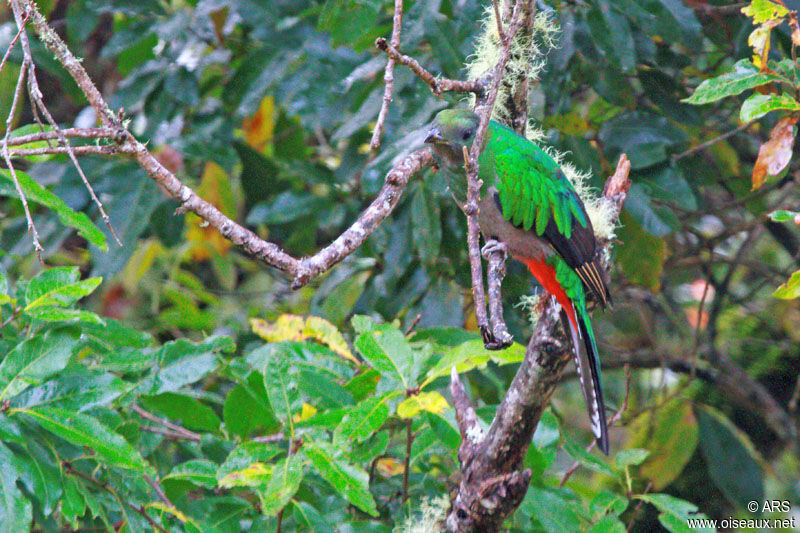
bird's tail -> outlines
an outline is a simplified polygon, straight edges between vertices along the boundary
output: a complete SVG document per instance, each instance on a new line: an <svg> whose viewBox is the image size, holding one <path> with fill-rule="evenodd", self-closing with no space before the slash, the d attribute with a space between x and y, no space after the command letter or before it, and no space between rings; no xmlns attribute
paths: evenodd
<svg viewBox="0 0 800 533"><path fill-rule="evenodd" d="M602 387L600 379L600 363L594 335L584 300L574 302L567 294L562 284L558 281L555 268L546 262L525 258L519 258L525 264L547 292L553 295L562 307L562 319L565 328L571 334L576 366L591 423L592 429L600 449L604 454L609 455L609 438Z"/></svg>
<svg viewBox="0 0 800 533"><path fill-rule="evenodd" d="M573 317L569 317L566 310L562 311L562 319L566 328L570 331L578 374L589 415L593 432L597 441L598 446L604 454L609 455L609 443L608 430L602 386L600 378L600 363L593 331L585 306L579 304L577 309L573 311Z"/></svg>

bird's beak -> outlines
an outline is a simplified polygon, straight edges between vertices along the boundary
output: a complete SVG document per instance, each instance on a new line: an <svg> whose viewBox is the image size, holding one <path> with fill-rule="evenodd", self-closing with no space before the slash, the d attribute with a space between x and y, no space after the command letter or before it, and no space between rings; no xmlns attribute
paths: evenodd
<svg viewBox="0 0 800 533"><path fill-rule="evenodd" d="M429 131L424 141L425 143L430 144L434 144L440 142L444 140L438 128L433 126Z"/></svg>

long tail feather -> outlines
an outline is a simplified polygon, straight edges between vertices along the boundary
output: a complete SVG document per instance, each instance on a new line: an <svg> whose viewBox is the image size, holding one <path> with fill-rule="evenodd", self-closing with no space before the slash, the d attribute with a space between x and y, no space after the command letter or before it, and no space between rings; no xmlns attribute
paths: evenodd
<svg viewBox="0 0 800 533"><path fill-rule="evenodd" d="M576 365L592 428L599 448L604 454L609 455L609 443L608 430L603 393L600 378L600 364L593 332L585 310L580 310L572 317L568 317L566 311L562 312L562 321L571 334Z"/></svg>

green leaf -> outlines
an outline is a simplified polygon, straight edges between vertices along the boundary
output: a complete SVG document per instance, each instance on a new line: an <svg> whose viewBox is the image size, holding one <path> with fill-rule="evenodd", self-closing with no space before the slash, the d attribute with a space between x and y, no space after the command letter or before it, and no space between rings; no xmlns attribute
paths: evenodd
<svg viewBox="0 0 800 533"><path fill-rule="evenodd" d="M305 455L309 458L320 475L333 486L335 490L352 504L363 511L372 516L378 516L376 504L368 488L369 477L365 471L357 467L335 459L317 443L307 445L303 448Z"/></svg>
<svg viewBox="0 0 800 533"><path fill-rule="evenodd" d="M701 520L707 518L704 514L698 512L698 507L691 503L667 494L644 494L636 496L636 498L652 504L660 511L659 520L664 527L671 532L686 533L690 533L700 531L715 531L711 528L698 528L700 527L689 528L687 521L689 519L696 519Z"/></svg>
<svg viewBox="0 0 800 533"><path fill-rule="evenodd" d="M173 393L164 393L154 396L142 396L141 401L149 409L158 411L170 419L177 421L183 426L193 430L219 432L221 421L213 409L194 398L184 395Z"/></svg>
<svg viewBox="0 0 800 533"><path fill-rule="evenodd" d="M77 445L91 448L101 457L112 465L145 473L151 473L152 468L142 457L122 436L108 428L95 418L84 414L72 412L64 409L51 407L38 407L30 409L13 409L14 413L23 413L31 417L45 429L70 442Z"/></svg>
<svg viewBox="0 0 800 533"><path fill-rule="evenodd" d="M438 203L429 188L422 182L417 182L417 186L411 201L411 218L413 226L411 232L412 242L423 263L432 265L439 260L442 235L441 226L441 215Z"/></svg>
<svg viewBox="0 0 800 533"><path fill-rule="evenodd" d="M768 215L771 220L777 222L782 222L793 221L800 213L794 211L782 210L775 210Z"/></svg>
<svg viewBox="0 0 800 533"><path fill-rule="evenodd" d="M7 400L31 386L40 384L48 378L64 369L78 343L73 333L62 330L53 330L33 337L22 342L9 352L0 364L0 400Z"/></svg>
<svg viewBox="0 0 800 533"><path fill-rule="evenodd" d="M249 437L252 432L259 430L270 432L277 431L280 426L271 409L264 385L263 378L260 373L254 372L249 377L246 384L237 385L227 394L223 408L223 418L227 431L243 438Z"/></svg>
<svg viewBox="0 0 800 533"><path fill-rule="evenodd" d="M262 370L264 387L273 413L289 431L290 438L294 438L294 424L293 413L301 407L301 399L298 387L298 380L299 368L288 360L274 355L278 352L273 352L273 355Z"/></svg>
<svg viewBox="0 0 800 533"><path fill-rule="evenodd" d="M752 0L750 5L741 9L742 13L753 19L753 23L757 25L765 22L778 21L789 14L789 10L783 5L781 5L771 0Z"/></svg>
<svg viewBox="0 0 800 533"><path fill-rule="evenodd" d="M564 448L578 463L587 468L594 471L609 477L621 483L621 478L618 472L617 472L600 459L572 441L571 439L566 438Z"/></svg>
<svg viewBox="0 0 800 533"><path fill-rule="evenodd" d="M232 450L221 466L217 469L216 478L220 486L255 486L268 480L269 469L263 466L273 459L280 452L279 448L270 444L253 442L249 442L238 446ZM261 465L254 468L253 465Z"/></svg>
<svg viewBox="0 0 800 533"><path fill-rule="evenodd" d="M206 459L193 459L177 465L166 475L162 477L162 482L173 481L187 481L197 486L213 489L217 486L217 465Z"/></svg>
<svg viewBox="0 0 800 533"><path fill-rule="evenodd" d="M77 230L80 235L97 247L104 251L108 249L105 236L84 213L74 211L60 198L39 184L24 172L16 170L16 175L21 189L29 202L33 201L55 212L62 223ZM16 189L10 171L6 169L0 169L0 195L18 197Z"/></svg>
<svg viewBox="0 0 800 533"><path fill-rule="evenodd" d="M155 394L177 390L182 386L196 382L204 377L218 366L219 358L219 352L231 352L234 347L233 341L228 337L220 337L212 336L202 342L195 344L185 339L181 339L164 344L152 357L158 361L158 367L151 373L145 376L139 383L136 390L139 394Z"/></svg>
<svg viewBox="0 0 800 533"><path fill-rule="evenodd" d="M324 533L333 532L333 525L325 519L319 511L307 502L294 500L293 502L293 516L296 523L300 526L300 530L305 531L313 531L316 533Z"/></svg>
<svg viewBox="0 0 800 533"><path fill-rule="evenodd" d="M703 81L689 98L681 101L691 104L701 105L713 102L726 97L737 95L746 90L779 80L775 75L761 72L754 64L745 58L735 63L733 71L727 73L720 76Z"/></svg>
<svg viewBox="0 0 800 533"><path fill-rule="evenodd" d="M385 376L390 376L400 383L406 389L416 386L416 371L413 351L402 333L396 326L388 324L375 325L370 329L358 335L354 344L356 348L372 367Z"/></svg>
<svg viewBox="0 0 800 533"><path fill-rule="evenodd" d="M634 436L631 443L633 446L646 447L652 452L639 469L639 474L652 482L656 491L662 490L678 477L694 454L697 446L699 433L698 424L690 403L685 401L671 401L655 411L648 411L634 421L631 425Z"/></svg>
<svg viewBox="0 0 800 533"><path fill-rule="evenodd" d="M546 532L560 533L566 531L582 531L584 523L580 515L580 506L578 502L570 499L563 489L553 489L531 486L525 497L522 505L539 521Z"/></svg>
<svg viewBox="0 0 800 533"><path fill-rule="evenodd" d="M389 416L389 409L386 402L396 394L389 394L379 397L371 397L350 408L337 427L334 433L334 443L341 438L358 442L362 442L369 437L380 428Z"/></svg>
<svg viewBox="0 0 800 533"><path fill-rule="evenodd" d="M111 373L91 372L78 367L71 373L59 375L57 379L52 379L35 387L29 388L16 396L10 401L12 407L29 407L45 405L75 411L84 411L99 405L105 405L121 395L129 387L126 383Z"/></svg>
<svg viewBox="0 0 800 533"><path fill-rule="evenodd" d="M800 270L793 273L787 281L776 289L773 294L774 297L782 299L793 299L800 296Z"/></svg>
<svg viewBox="0 0 800 533"><path fill-rule="evenodd" d="M784 94L779 95L769 94L765 95L761 94L752 94L742 105L740 111L740 120L743 122L749 122L760 118L770 112L775 110L800 111L800 103L791 96Z"/></svg>
<svg viewBox="0 0 800 533"><path fill-rule="evenodd" d="M44 322L67 322L76 321L83 324L90 323L105 325L105 320L93 312L73 309L64 309L52 307L39 307L28 313L32 319Z"/></svg>
<svg viewBox="0 0 800 533"><path fill-rule="evenodd" d="M601 516L609 514L615 516L621 515L627 508L629 504L629 500L623 496L614 493L607 489L602 489L592 500L590 506L593 514Z"/></svg>
<svg viewBox="0 0 800 533"><path fill-rule="evenodd" d="M17 467L18 463L14 454L0 442L0 531L29 531L32 518L32 504L22 493L16 484L19 474Z"/></svg>
<svg viewBox="0 0 800 533"><path fill-rule="evenodd" d="M52 126L46 126L42 127L38 124L27 124L11 131L9 140L20 137L41 132L49 132L53 130ZM29 142L24 144L18 144L13 148L18 150L23 149L36 149L49 147L49 141L45 140ZM53 158L55 154L44 154L40 155L33 155L25 156L26 160L36 162L45 161Z"/></svg>
<svg viewBox="0 0 800 533"><path fill-rule="evenodd" d="M667 256L667 245L665 240L646 231L626 210L619 215L621 224L617 232L617 236L623 244L616 248L616 258L626 276L632 283L646 287L655 292L661 287L661 277ZM642 254L640 250L648 250L648 254Z"/></svg>
<svg viewBox="0 0 800 533"><path fill-rule="evenodd" d="M650 451L638 448L622 450L616 454L614 460L615 466L620 470L624 470L625 467L639 465L645 461L650 455Z"/></svg>
<svg viewBox="0 0 800 533"><path fill-rule="evenodd" d="M746 435L721 413L708 406L697 406L696 413L698 418L700 437L700 447L711 478L731 503L742 509L746 509L749 501L764 501L764 482L762 472L755 455L755 450Z"/></svg>
<svg viewBox="0 0 800 533"><path fill-rule="evenodd" d="M490 360L500 365L519 362L524 358L525 347L518 343L513 344L506 349L494 351L486 350L482 340L478 339L473 339L462 343L446 352L444 356L440 358L436 365L427 372L427 376L421 387L424 387L437 378L449 375L454 365L459 373L464 373L476 368L483 368Z"/></svg>
<svg viewBox="0 0 800 533"><path fill-rule="evenodd" d="M30 439L24 443L23 453L18 453L15 457L18 462L17 467L20 479L27 489L29 494L32 494L39 503L44 513L48 514L56 508L61 497L61 480L57 460L51 453L38 443Z"/></svg>
<svg viewBox="0 0 800 533"><path fill-rule="evenodd" d="M626 533L626 528L617 516L608 515L595 522L589 530L589 533Z"/></svg>
<svg viewBox="0 0 800 533"><path fill-rule="evenodd" d="M304 475L305 458L300 454L295 454L279 461L273 466L269 481L265 486L257 487L257 492L261 501L262 513L268 516L275 516L288 504L297 491Z"/></svg>

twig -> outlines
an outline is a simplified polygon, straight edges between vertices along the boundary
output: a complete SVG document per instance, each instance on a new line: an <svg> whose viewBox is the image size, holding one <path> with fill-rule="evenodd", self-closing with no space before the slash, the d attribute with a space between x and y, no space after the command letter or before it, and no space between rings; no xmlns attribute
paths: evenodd
<svg viewBox="0 0 800 533"><path fill-rule="evenodd" d="M27 23L29 18L29 14L27 12L21 24L18 28L18 30L15 36L9 44L7 49L0 63L0 71L1 73L11 52L16 43L24 29L24 28Z"/></svg>
<svg viewBox="0 0 800 533"><path fill-rule="evenodd" d="M116 499L123 508L126 505L146 519L152 528L161 532L166 532L165 528L159 524L151 517L146 513L146 509L142 506L137 506L130 502L123 502L114 489L107 483L102 482L76 469L66 461L62 463L67 473L74 475L84 480L92 483L109 493Z"/></svg>
<svg viewBox="0 0 800 533"><path fill-rule="evenodd" d="M140 426L141 430L146 432L158 434L162 435L167 438L174 440L188 440L196 442L200 442L201 438L196 438L181 432L168 429L162 427L144 426Z"/></svg>
<svg viewBox="0 0 800 533"><path fill-rule="evenodd" d="M271 435L260 436L250 439L251 442L264 443L272 443L280 441L285 439L283 432L279 432Z"/></svg>
<svg viewBox="0 0 800 533"><path fill-rule="evenodd" d="M403 485L402 488L402 502L405 503L408 499L408 488L410 464L411 450L414 438L414 435L412 431L412 419L410 418L406 420L406 447L404 459Z"/></svg>
<svg viewBox="0 0 800 533"><path fill-rule="evenodd" d="M27 68L28 74L28 91L33 108L38 108L58 135L59 142L66 148L66 152L79 175L92 200L98 208L99 212L111 234L119 246L123 245L116 233L104 208L84 172L67 138L62 134L61 129L44 103L42 93L39 87L27 34L23 30L20 40L24 55L23 68ZM29 10L26 12L23 20L19 0L11 0L12 8L18 27L22 28L33 12Z"/></svg>
<svg viewBox="0 0 800 533"><path fill-rule="evenodd" d="M376 39L375 44L377 48L383 51L397 63L407 66L411 70L421 79L430 86L433 93L438 96L445 92L471 92L481 95L484 91L484 87L480 80L472 81L455 80L444 78L437 78L423 67L413 58L403 54L395 47L386 41L383 37Z"/></svg>
<svg viewBox="0 0 800 533"><path fill-rule="evenodd" d="M18 194L22 203L24 212L26 217L28 230L31 234L33 246L39 261L43 263L42 254L43 248L39 240L38 232L33 221L27 199L22 189L15 169L9 153L8 142L14 118L27 71L26 64L27 59L25 59L21 68L15 89L10 110L6 122L6 130L2 146L2 154L9 171ZM20 35L25 34L22 31Z"/></svg>
<svg viewBox="0 0 800 533"><path fill-rule="evenodd" d="M71 138L104 139L111 139L114 135L113 131L106 128L69 128L60 130L63 137ZM35 133L13 137L10 137L8 141L9 146L17 146L45 140L54 140L59 138L58 132L52 131L41 131Z"/></svg>
<svg viewBox="0 0 800 533"><path fill-rule="evenodd" d="M694 154L730 137L746 129L754 123L752 121L739 126L732 130L702 143L686 150L686 151L673 155L671 159L675 162Z"/></svg>
<svg viewBox="0 0 800 533"><path fill-rule="evenodd" d="M148 475L144 474L143 476L146 482L151 486L163 503L174 509L175 507L166 495L162 487L154 480Z"/></svg>
<svg viewBox="0 0 800 533"><path fill-rule="evenodd" d="M183 427L162 419L152 414L135 404L131 404L130 408L142 417L179 434L182 438L199 442L202 436Z"/></svg>
<svg viewBox="0 0 800 533"><path fill-rule="evenodd" d="M385 68L384 79L385 86L382 104L374 129L370 144L371 149L377 149L380 145L380 141L385 120L389 106L392 100L392 94L394 82L393 70L394 72L395 59L389 55ZM391 39L391 45L395 50L400 46L400 34L402 26L403 6L403 0L395 0L394 4L393 23L393 27Z"/></svg>

